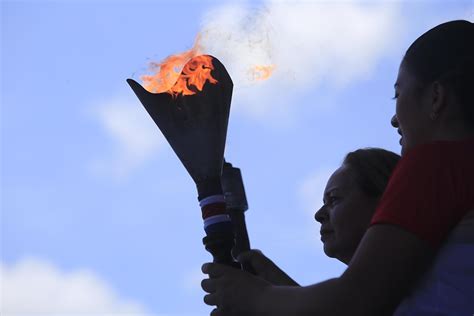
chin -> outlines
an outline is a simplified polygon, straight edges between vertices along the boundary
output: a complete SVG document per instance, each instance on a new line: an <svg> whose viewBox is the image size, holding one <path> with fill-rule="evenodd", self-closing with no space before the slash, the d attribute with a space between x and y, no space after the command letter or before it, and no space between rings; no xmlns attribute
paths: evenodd
<svg viewBox="0 0 474 316"><path fill-rule="evenodd" d="M327 257L333 258L347 265L348 265L349 262L351 258L343 255L345 252L340 249L341 248L333 247L335 246L327 243L324 243L324 253L325 253Z"/></svg>
<svg viewBox="0 0 474 316"><path fill-rule="evenodd" d="M402 144L400 154L402 157L406 152L406 150L404 146Z"/></svg>
<svg viewBox="0 0 474 316"><path fill-rule="evenodd" d="M401 147L401 154L402 156L407 153L410 148L405 142L402 142Z"/></svg>
<svg viewBox="0 0 474 316"><path fill-rule="evenodd" d="M325 244L324 242L323 248L325 255L332 258L336 258L336 252L332 246L331 248L331 245L326 242Z"/></svg>

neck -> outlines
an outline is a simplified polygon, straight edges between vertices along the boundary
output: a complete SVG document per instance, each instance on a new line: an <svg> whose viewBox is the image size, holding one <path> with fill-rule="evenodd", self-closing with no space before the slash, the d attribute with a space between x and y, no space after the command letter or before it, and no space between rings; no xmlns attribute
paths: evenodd
<svg viewBox="0 0 474 316"><path fill-rule="evenodd" d="M444 141L451 141L468 139L474 137L474 127L469 125L464 122L458 122L460 121L447 125L442 126L436 130L433 136L432 140L435 141L439 140Z"/></svg>

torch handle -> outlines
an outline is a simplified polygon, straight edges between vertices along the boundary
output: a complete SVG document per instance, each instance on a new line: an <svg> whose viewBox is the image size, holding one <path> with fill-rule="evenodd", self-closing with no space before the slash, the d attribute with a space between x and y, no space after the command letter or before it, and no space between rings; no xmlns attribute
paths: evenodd
<svg viewBox="0 0 474 316"><path fill-rule="evenodd" d="M226 202L226 208L228 213L231 218L235 240L235 245L232 250L232 257L237 258L240 253L250 250L250 244L246 225L244 212L248 209L248 205L240 169L232 166L232 164L224 161L221 180ZM243 263L242 269L255 275L255 273L251 266Z"/></svg>
<svg viewBox="0 0 474 316"><path fill-rule="evenodd" d="M236 258L242 252L250 250L250 244L245 220L245 216L244 212L240 211L228 210L228 212L231 218L234 229L235 239L235 245L232 251L232 255Z"/></svg>
<svg viewBox="0 0 474 316"><path fill-rule="evenodd" d="M240 268L240 266L234 259L231 254L232 249L234 246L234 235L226 232L214 232L209 234L203 238L203 243L207 251L210 252L213 257L213 262L227 265Z"/></svg>
<svg viewBox="0 0 474 316"><path fill-rule="evenodd" d="M250 243L247 230L244 211L238 210L231 210L228 211L231 218L234 229L235 242L235 246L232 250L232 254L234 258L237 258L240 253L250 250ZM255 275L256 273L252 266L248 264L244 263L240 266L242 266L242 270L246 271Z"/></svg>

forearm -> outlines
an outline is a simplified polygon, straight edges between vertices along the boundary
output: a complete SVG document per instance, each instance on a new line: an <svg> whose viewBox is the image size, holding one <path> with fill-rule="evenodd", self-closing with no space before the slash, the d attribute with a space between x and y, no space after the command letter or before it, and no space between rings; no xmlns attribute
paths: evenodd
<svg viewBox="0 0 474 316"><path fill-rule="evenodd" d="M275 265L273 269L269 268L264 277L264 279L265 279L271 283L276 286L300 286L297 282L292 279L288 274Z"/></svg>
<svg viewBox="0 0 474 316"><path fill-rule="evenodd" d="M396 307L406 295L426 269L433 256L433 250L411 233L395 226L383 225L376 225L367 231L347 269L340 277L309 286L302 287L294 286L277 286L259 277L223 265L209 264L203 265L203 272L209 274L211 278L203 281L203 289L210 294L205 297L206 304L219 306L223 310L228 310L231 315L242 315L271 316L277 315L314 316L342 316L351 315L370 316L391 315Z"/></svg>
<svg viewBox="0 0 474 316"><path fill-rule="evenodd" d="M301 287L287 286L273 286L266 289L262 295L261 306L261 315L291 315L304 316L309 315L314 316L323 315L343 316L352 315L370 315L370 307L363 306L367 304L363 301L355 288L340 278L334 278L314 285Z"/></svg>
<svg viewBox="0 0 474 316"><path fill-rule="evenodd" d="M270 313L261 315L310 315L314 316L323 315L359 315L363 316L374 315L391 315L396 307L415 285L434 257L433 249L413 234L393 225L375 225L367 231L347 269L340 277L306 287L269 287L262 292L263 304L262 311L265 307Z"/></svg>

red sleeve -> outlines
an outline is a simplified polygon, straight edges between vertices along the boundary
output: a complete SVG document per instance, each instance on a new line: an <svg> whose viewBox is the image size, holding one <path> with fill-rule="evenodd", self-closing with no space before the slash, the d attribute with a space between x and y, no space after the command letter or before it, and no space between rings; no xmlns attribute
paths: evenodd
<svg viewBox="0 0 474 316"><path fill-rule="evenodd" d="M371 225L378 224L391 224L399 226L426 241L436 249L448 234L467 212L474 208L474 141L453 143L449 142L424 145L414 148L404 155L397 166L380 201L376 211L371 221Z"/></svg>

